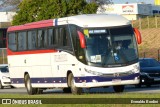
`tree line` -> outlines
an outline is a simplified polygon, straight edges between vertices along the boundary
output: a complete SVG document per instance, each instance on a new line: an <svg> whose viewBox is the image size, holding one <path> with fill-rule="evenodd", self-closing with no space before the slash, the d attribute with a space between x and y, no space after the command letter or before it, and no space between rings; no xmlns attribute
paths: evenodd
<svg viewBox="0 0 160 107"><path fill-rule="evenodd" d="M110 4L111 2L111 0L75 0L22 0L18 6L18 10L16 15L14 17L12 23L12 25L18 25L27 23L32 22L49 19L60 18L60 17L64 17L81 14L92 14L97 12L97 8L102 5L105 4ZM88 1L90 2L87 2Z"/></svg>

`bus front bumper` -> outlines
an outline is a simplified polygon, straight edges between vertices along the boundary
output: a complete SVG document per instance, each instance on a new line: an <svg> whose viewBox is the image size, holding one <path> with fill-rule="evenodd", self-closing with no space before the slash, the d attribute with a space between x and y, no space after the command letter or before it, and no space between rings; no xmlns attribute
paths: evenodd
<svg viewBox="0 0 160 107"><path fill-rule="evenodd" d="M107 86L122 85L127 85L138 84L140 82L139 73L135 73L137 74L127 75L129 76L117 77L108 77L110 78L106 77L95 76L85 77L75 77L75 83L76 87L88 88L95 87L102 87Z"/></svg>
<svg viewBox="0 0 160 107"><path fill-rule="evenodd" d="M99 87L111 86L118 85L125 85L138 84L139 83L139 79L135 80L125 80L123 81L117 80L109 82L99 82L95 81L87 83L85 82L79 83L75 83L76 87L86 88Z"/></svg>

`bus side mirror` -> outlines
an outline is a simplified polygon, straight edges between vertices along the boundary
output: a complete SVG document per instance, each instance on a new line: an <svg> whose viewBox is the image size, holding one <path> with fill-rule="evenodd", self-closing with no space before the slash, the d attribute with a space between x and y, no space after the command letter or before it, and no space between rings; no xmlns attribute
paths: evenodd
<svg viewBox="0 0 160 107"><path fill-rule="evenodd" d="M136 28L133 28L134 32L136 36L137 43L140 44L142 43L142 39L140 31Z"/></svg>
<svg viewBox="0 0 160 107"><path fill-rule="evenodd" d="M86 48L85 37L83 33L79 31L77 31L77 32L79 36L81 48Z"/></svg>

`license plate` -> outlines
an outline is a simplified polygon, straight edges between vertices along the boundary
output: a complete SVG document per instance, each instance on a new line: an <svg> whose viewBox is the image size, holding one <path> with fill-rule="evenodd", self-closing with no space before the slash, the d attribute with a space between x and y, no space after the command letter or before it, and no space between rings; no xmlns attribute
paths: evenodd
<svg viewBox="0 0 160 107"><path fill-rule="evenodd" d="M115 83L120 83L121 81L121 79L113 79L112 82Z"/></svg>

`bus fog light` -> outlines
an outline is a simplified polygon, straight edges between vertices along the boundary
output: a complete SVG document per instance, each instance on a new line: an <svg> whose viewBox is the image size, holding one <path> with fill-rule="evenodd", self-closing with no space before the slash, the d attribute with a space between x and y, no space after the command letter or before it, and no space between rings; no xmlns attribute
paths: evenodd
<svg viewBox="0 0 160 107"><path fill-rule="evenodd" d="M94 79L93 78L92 82L97 83L98 81Z"/></svg>
<svg viewBox="0 0 160 107"><path fill-rule="evenodd" d="M140 66L136 65L134 67L133 65L133 70L131 70L135 73L139 72L140 70Z"/></svg>

